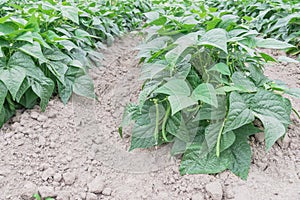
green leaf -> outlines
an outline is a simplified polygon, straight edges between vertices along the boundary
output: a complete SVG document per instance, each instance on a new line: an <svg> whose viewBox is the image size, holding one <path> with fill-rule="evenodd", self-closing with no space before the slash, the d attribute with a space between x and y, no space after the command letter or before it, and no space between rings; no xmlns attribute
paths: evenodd
<svg viewBox="0 0 300 200"><path fill-rule="evenodd" d="M248 107L244 101L244 100L238 93L234 92L233 91L230 95L229 100L229 110L226 119L224 127L223 133L227 133L228 132L236 129L242 127L242 126L251 122L254 121L254 116L252 112Z"/></svg>
<svg viewBox="0 0 300 200"><path fill-rule="evenodd" d="M155 90L154 93L161 93L169 95L182 96L189 96L190 94L190 89L188 85L185 80L179 79L172 79L170 80L162 86Z"/></svg>
<svg viewBox="0 0 300 200"><path fill-rule="evenodd" d="M24 80L26 75L24 69L21 68L20 63L12 63L16 61L14 61L14 56L12 56L9 61L8 64L8 68L5 69L1 68L0 69L0 80L4 83L6 87L9 91L12 96L13 100L15 100L17 93L21 86L23 81Z"/></svg>
<svg viewBox="0 0 300 200"><path fill-rule="evenodd" d="M205 104L201 107L194 120L217 120L224 119L226 115L227 111L227 100L221 96L218 96L218 108L216 108L208 104Z"/></svg>
<svg viewBox="0 0 300 200"><path fill-rule="evenodd" d="M265 130L266 150L268 151L271 147L280 137L284 135L286 131L286 127L290 122L290 116L292 109L290 101L288 99L269 91L261 90L255 94L256 95L251 94L243 96L248 105L253 112L254 115L262 121Z"/></svg>
<svg viewBox="0 0 300 200"><path fill-rule="evenodd" d="M212 85L208 83L202 83L196 88L195 89L192 93L192 97L193 99L199 101L197 100L203 101L203 102L211 105L217 108L218 106L218 102L216 94L216 90L214 89L213 85Z"/></svg>
<svg viewBox="0 0 300 200"><path fill-rule="evenodd" d="M247 92L255 92L257 91L257 87L256 86L244 73L240 72L235 72L232 76L232 81L234 84L234 86L240 88L242 91Z"/></svg>
<svg viewBox="0 0 300 200"><path fill-rule="evenodd" d="M197 101L196 101L190 97L184 96L174 95L172 95L168 97L168 100L171 106L172 114L173 115L179 111L190 106L197 104Z"/></svg>
<svg viewBox="0 0 300 200"><path fill-rule="evenodd" d="M147 104L145 104L137 121L132 131L132 136L131 143L129 151L130 151L137 148L148 148L157 145L161 143L160 136L158 142L155 138L156 120L157 118L159 122L160 121L164 116L165 111L162 105L158 105L158 110L159 116L156 116L156 109L152 102Z"/></svg>
<svg viewBox="0 0 300 200"><path fill-rule="evenodd" d="M222 134L220 142L220 152L221 152L227 149L232 146L232 145L235 141L236 137L234 132L232 131L230 131L224 134Z"/></svg>
<svg viewBox="0 0 300 200"><path fill-rule="evenodd" d="M28 78L25 78L16 96L16 101L19 102L20 102L20 101L22 97L25 93L30 87L30 85L27 79Z"/></svg>
<svg viewBox="0 0 300 200"><path fill-rule="evenodd" d="M25 41L31 43L33 43L33 37L32 32L28 31L29 32L26 32L16 37L15 40L20 41Z"/></svg>
<svg viewBox="0 0 300 200"><path fill-rule="evenodd" d="M1 90L0 97L0 111L2 110L5 99L8 91L6 87L2 81L0 81L0 92Z"/></svg>
<svg viewBox="0 0 300 200"><path fill-rule="evenodd" d="M261 52L260 54L265 61L266 62L270 62L268 61L273 62L277 62L276 59L269 55Z"/></svg>
<svg viewBox="0 0 300 200"><path fill-rule="evenodd" d="M155 25L160 26L158 25L163 25L167 22L167 18L164 16L162 16L158 18L153 20L150 22L147 23L150 25Z"/></svg>
<svg viewBox="0 0 300 200"><path fill-rule="evenodd" d="M31 87L34 92L40 99L40 106L43 112L44 110L45 112L46 107L48 104L49 100L52 95L52 93L54 89L54 82L50 79L46 77L40 77L39 79L35 79L32 84Z"/></svg>
<svg viewBox="0 0 300 200"><path fill-rule="evenodd" d="M291 58L284 56L279 56L278 61L280 62L295 63L300 63L299 61L292 58Z"/></svg>
<svg viewBox="0 0 300 200"><path fill-rule="evenodd" d="M74 6L62 6L61 8L62 16L70 20L79 25L79 23L78 10L79 9Z"/></svg>
<svg viewBox="0 0 300 200"><path fill-rule="evenodd" d="M205 33L201 38L198 44L201 45L207 45L215 47L222 50L223 51L227 54L227 33L224 29L218 28L214 29L213 29Z"/></svg>
<svg viewBox="0 0 300 200"><path fill-rule="evenodd" d="M285 134L286 130L285 127L277 118L265 115L260 114L256 114L256 118L257 117L262 121L264 128L265 135L266 151L269 151L274 143L281 137Z"/></svg>
<svg viewBox="0 0 300 200"><path fill-rule="evenodd" d="M283 124L289 124L290 122L291 107L290 103L286 104L286 99L281 96L269 91L261 90L254 95L244 96L243 96L249 107L255 114L259 114L268 116L273 117L277 119Z"/></svg>
<svg viewBox="0 0 300 200"><path fill-rule="evenodd" d="M73 92L79 95L90 98L96 98L96 96L94 92L94 85L92 80L88 75L84 75L75 79L75 81L73 87Z"/></svg>
<svg viewBox="0 0 300 200"><path fill-rule="evenodd" d="M40 44L37 42L33 42L33 44L27 43L29 44L26 44L19 48L20 50L29 55L33 57L38 59L41 62L39 63L43 63L47 62L47 60L44 56L41 50Z"/></svg>
<svg viewBox="0 0 300 200"><path fill-rule="evenodd" d="M229 165L228 169L238 176L245 180L247 179L249 170L251 163L251 150L247 137L245 137L243 132L235 131L236 133L236 139L232 146L231 145L230 150L233 156L232 157L232 163L233 164Z"/></svg>
<svg viewBox="0 0 300 200"><path fill-rule="evenodd" d="M221 153L220 157L217 157L214 151L204 155L202 155L200 149L188 149L185 153L182 159L180 167L180 173L181 175L190 174L215 174L223 171L227 169L231 164L233 159L234 159L230 151L227 150L222 152Z"/></svg>
<svg viewBox="0 0 300 200"><path fill-rule="evenodd" d="M229 67L224 63L219 63L213 66L213 67L208 70L211 71L216 71L224 75L226 75L230 76L231 74Z"/></svg>
<svg viewBox="0 0 300 200"><path fill-rule="evenodd" d="M279 49L285 49L289 48L294 47L294 46L285 42L284 42L271 38L263 39L261 38L256 40L256 46L262 48Z"/></svg>
<svg viewBox="0 0 300 200"><path fill-rule="evenodd" d="M12 22L3 22L5 23L1 23L0 26L0 36L2 36L10 34L15 31L18 30L19 26Z"/></svg>
<svg viewBox="0 0 300 200"><path fill-rule="evenodd" d="M167 66L163 64L155 63L145 63L142 67L141 71L142 71L140 76L140 80L144 80L156 78Z"/></svg>
<svg viewBox="0 0 300 200"><path fill-rule="evenodd" d="M67 51L72 51L70 50L75 49L79 47L71 41L67 40L64 40L57 42L64 47Z"/></svg>
<svg viewBox="0 0 300 200"><path fill-rule="evenodd" d="M174 44L178 45L173 49L169 51L168 52L165 56L166 59L168 63L177 63L180 57L184 57L182 55L183 53L187 48L196 44L198 40L198 37L202 32L197 31L199 32L193 32L182 36L176 40L173 44Z"/></svg>
<svg viewBox="0 0 300 200"><path fill-rule="evenodd" d="M68 66L61 62L57 61L52 61L47 64L46 65L50 72L63 84L65 84L64 82L64 78L66 71L67 73L68 67Z"/></svg>
<svg viewBox="0 0 300 200"><path fill-rule="evenodd" d="M66 105L70 98L73 92L73 87L74 81L72 81L69 77L65 77L64 82L64 86L63 84L59 82L57 83L58 87L59 96L62 102Z"/></svg>

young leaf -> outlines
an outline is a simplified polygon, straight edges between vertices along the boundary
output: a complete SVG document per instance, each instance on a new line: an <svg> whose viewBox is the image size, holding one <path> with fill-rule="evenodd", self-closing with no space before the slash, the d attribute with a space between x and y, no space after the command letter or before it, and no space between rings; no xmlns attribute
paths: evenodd
<svg viewBox="0 0 300 200"><path fill-rule="evenodd" d="M213 29L205 33L201 38L198 44L201 45L207 45L215 47L222 50L223 51L227 54L227 33L224 29L218 28L214 29Z"/></svg>
<svg viewBox="0 0 300 200"><path fill-rule="evenodd" d="M79 25L79 23L78 10L79 9L74 6L63 6L62 5L61 10L63 17L64 17L70 20Z"/></svg>
<svg viewBox="0 0 300 200"><path fill-rule="evenodd" d="M214 89L213 85L212 85L208 83L202 83L196 88L195 89L192 93L192 98L198 101L198 100L203 101L203 102L211 105L217 108L218 106L218 102L215 89Z"/></svg>

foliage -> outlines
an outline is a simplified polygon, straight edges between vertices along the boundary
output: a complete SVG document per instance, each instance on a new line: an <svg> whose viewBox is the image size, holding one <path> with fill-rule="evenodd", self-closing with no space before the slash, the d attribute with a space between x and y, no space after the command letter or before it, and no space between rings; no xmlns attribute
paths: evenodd
<svg viewBox="0 0 300 200"><path fill-rule="evenodd" d="M150 9L149 3L145 1L101 1L97 2L93 1L62 1L58 3L52 0L36 1L19 1L7 0L0 3L1 10L0 15L0 86L1 90L0 99L0 127L14 114L16 109L21 107L30 108L39 103L42 110L44 111L52 94L58 94L63 102L67 103L73 93L91 98L96 98L92 80L88 75L88 69L99 64L103 55L99 51L103 46L103 41L109 45L113 42L114 36L121 36L122 33L137 28L142 21L142 13Z"/></svg>
<svg viewBox="0 0 300 200"><path fill-rule="evenodd" d="M251 25L243 23L240 17L230 12L209 7L201 2L183 1L176 1L172 4L157 1L157 8L145 14L148 20L145 25L147 34L146 42L137 47L139 51L138 57L144 62L142 67L141 78L145 82L139 96L139 104L129 104L125 111L122 126L127 125L132 119L135 123L132 131L131 150L138 148L146 148L166 143L173 143L172 155L183 154L180 169L181 174L207 173L212 174L228 169L243 179L247 178L251 160L251 150L248 141L249 136L261 131L260 127L253 126L254 119L262 122L265 135L266 150L268 151L276 141L284 135L290 122L290 116L292 109L290 101L281 95L285 93L299 97L299 89L290 89L283 84L272 81L263 74L264 63L277 60L259 49L261 48L282 49L290 49L293 45L271 38L261 38L258 32Z"/></svg>
<svg viewBox="0 0 300 200"><path fill-rule="evenodd" d="M40 196L41 195L37 193L33 195L33 198L35 198L35 200L42 200L43 198ZM54 198L48 197L47 197L43 199L45 200L54 200Z"/></svg>

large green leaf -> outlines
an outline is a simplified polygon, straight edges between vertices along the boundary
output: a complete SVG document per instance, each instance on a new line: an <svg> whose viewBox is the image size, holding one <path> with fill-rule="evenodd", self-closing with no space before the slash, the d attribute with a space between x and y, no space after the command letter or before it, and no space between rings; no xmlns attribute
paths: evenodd
<svg viewBox="0 0 300 200"><path fill-rule="evenodd" d="M222 151L220 157L217 157L214 151L204 155L201 154L200 148L198 149L187 149L182 159L180 167L180 172L182 175L189 174L213 174L221 172L227 169L231 164L233 159L234 159L233 156L229 150Z"/></svg>
<svg viewBox="0 0 300 200"><path fill-rule="evenodd" d="M245 180L247 179L250 166L251 162L251 150L250 146L247 141L249 141L248 140L247 136L243 135L245 133L236 131L236 139L232 146L231 145L230 150L233 156L232 157L232 163L233 164L229 165L228 169L238 176Z"/></svg>
<svg viewBox="0 0 300 200"><path fill-rule="evenodd" d="M79 95L90 98L96 98L96 96L94 92L94 85L92 80L88 75L84 75L75 79L75 81L73 87L73 92Z"/></svg>
<svg viewBox="0 0 300 200"><path fill-rule="evenodd" d="M3 22L5 23L1 23L0 26L0 36L8 35L9 34L17 30L18 30L19 26L12 22Z"/></svg>
<svg viewBox="0 0 300 200"><path fill-rule="evenodd" d="M37 42L33 42L33 44L29 43L26 44L19 48L20 50L29 55L35 58L36 58L41 62L39 63L43 63L47 62L47 60L43 54L41 50L40 44Z"/></svg>
<svg viewBox="0 0 300 200"><path fill-rule="evenodd" d="M229 100L229 110L227 115L225 124L223 132L224 133L234 130L241 127L246 124L250 123L250 122L254 121L254 116L252 112L248 107L244 101L244 100L238 93L234 92L233 91L230 95Z"/></svg>
<svg viewBox="0 0 300 200"><path fill-rule="evenodd" d="M224 75L229 75L227 76L231 75L231 73L229 67L224 63L217 63L217 64L213 66L213 67L208 70L211 71L216 71Z"/></svg>
<svg viewBox="0 0 300 200"><path fill-rule="evenodd" d="M9 91L12 96L13 99L15 99L18 91L19 90L26 75L24 70L19 64L21 63L15 62L13 64L12 59L14 59L14 58L13 55L10 59L10 60L8 63L7 68L0 68L0 80L4 83L6 87Z"/></svg>
<svg viewBox="0 0 300 200"><path fill-rule="evenodd" d="M49 62L49 64L46 64L47 67L51 72L57 79L58 80L63 84L65 84L64 79L65 73L67 72L68 68L69 67L65 64L61 62L57 61L53 61Z"/></svg>
<svg viewBox="0 0 300 200"><path fill-rule="evenodd" d="M235 141L236 139L235 133L232 131L230 131L226 133L221 135L222 136L220 142L220 152L221 152L231 147Z"/></svg>
<svg viewBox="0 0 300 200"><path fill-rule="evenodd" d="M213 29L205 33L201 38L198 44L201 45L207 45L215 47L227 53L227 33L224 29L218 28L214 29Z"/></svg>
<svg viewBox="0 0 300 200"><path fill-rule="evenodd" d="M64 104L68 104L67 103L69 100L73 92L73 86L74 82L71 78L70 80L69 77L65 77L64 82L64 86L63 84L59 82L57 83L58 87L59 96L61 100Z"/></svg>
<svg viewBox="0 0 300 200"><path fill-rule="evenodd" d="M40 99L40 106L43 112L44 110L45 112L46 107L48 104L49 100L52 95L54 88L54 82L50 79L44 76L45 77L41 77L38 79L34 79L32 84L31 87L34 92Z"/></svg>
<svg viewBox="0 0 300 200"><path fill-rule="evenodd" d="M281 137L285 134L286 130L284 124L281 123L277 118L270 116L260 114L256 114L256 117L260 119L262 121L264 128L265 135L266 151L269 151L273 144Z"/></svg>
<svg viewBox="0 0 300 200"><path fill-rule="evenodd" d="M61 10L63 17L64 17L72 21L77 24L79 24L78 9L77 7L73 6L63 6L62 5Z"/></svg>
<svg viewBox="0 0 300 200"><path fill-rule="evenodd" d="M172 114L173 115L179 111L190 106L197 104L197 103L198 102L191 98L186 96L172 95L173 96L169 96L168 99L171 106Z"/></svg>
<svg viewBox="0 0 300 200"><path fill-rule="evenodd" d="M294 46L285 42L280 41L272 38L268 38L266 39L257 39L256 43L257 47L263 48L278 49L285 49L289 48L294 47Z"/></svg>
<svg viewBox="0 0 300 200"><path fill-rule="evenodd" d="M172 79L166 83L162 86L155 90L154 93L160 93L164 94L169 95L168 99L170 103L172 111L172 115L173 115L180 110L184 108L188 107L197 103L196 101L189 97L191 92L189 87L185 80L179 79Z"/></svg>
<svg viewBox="0 0 300 200"><path fill-rule="evenodd" d="M241 91L246 92L255 92L257 91L257 87L255 85L244 73L240 72L235 72L232 76L232 82L233 82L235 87L239 88Z"/></svg>
<svg viewBox="0 0 300 200"><path fill-rule="evenodd" d="M245 100L255 116L261 120L264 126L265 130L266 150L268 151L275 142L278 139L285 134L286 130L286 126L290 123L290 116L292 108L290 101L285 98L270 91L261 90L254 95L251 94L243 96Z"/></svg>
<svg viewBox="0 0 300 200"><path fill-rule="evenodd" d="M218 106L218 101L216 93L216 91L212 85L208 83L201 83L197 88L196 87L192 93L192 98L198 101L198 100L203 101L203 102L211 105L217 108Z"/></svg>
<svg viewBox="0 0 300 200"><path fill-rule="evenodd" d="M137 148L146 148L151 147L157 145L161 143L161 141L160 137L156 138L155 134L159 134L154 132L157 131L159 132L159 130L156 130L157 123L156 125L157 120L157 118L159 123L164 116L165 111L163 107L164 106L158 105L158 110L155 109L157 109L153 104L149 103L143 106L141 113L132 131L132 136L130 148L130 151ZM157 113L158 111L158 115L157 117Z"/></svg>
<svg viewBox="0 0 300 200"><path fill-rule="evenodd" d="M178 45L177 46L166 54L165 57L168 63L176 63L182 54L187 48L196 44L198 40L199 32L193 32L182 36L175 41L174 44Z"/></svg>
<svg viewBox="0 0 300 200"><path fill-rule="evenodd" d="M255 95L247 95L243 96L249 107L253 112L259 114L273 117L277 119L282 123L285 124L289 124L290 122L290 118L291 110L292 110L290 102L285 98L279 95L269 91L263 90L258 91Z"/></svg>

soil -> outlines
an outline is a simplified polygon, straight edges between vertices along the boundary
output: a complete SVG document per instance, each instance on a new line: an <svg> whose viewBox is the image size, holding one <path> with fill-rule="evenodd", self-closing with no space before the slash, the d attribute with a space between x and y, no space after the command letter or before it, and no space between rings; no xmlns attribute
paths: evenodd
<svg viewBox="0 0 300 200"><path fill-rule="evenodd" d="M208 199L219 200L223 199L250 200L273 200L300 199L300 122L293 113L291 117L293 124L289 126L288 133L283 141L278 141L268 153L265 152L261 133L251 139L253 154L252 162L248 180L244 181L227 171L216 175L192 175L180 176L178 169L180 160L170 157L168 152L170 147L168 145L158 148L128 152L130 140L130 128L124 130L124 140L118 136L118 127L120 123L124 106L131 101L136 101L142 82L138 80L139 72L138 60L135 59L137 53L133 48L141 41L137 35L130 35L116 41L113 46L104 50L104 60L101 66L89 71L95 83L95 88L99 101L87 99L74 95L69 103L64 106L57 97L52 98L45 113L41 113L38 106L31 110L18 111L17 115L2 127L0 134L0 200L9 200L30 199L33 194L38 192L44 197L51 196L58 200L95 200L99 199L112 200L137 200L141 199L150 200L197 200ZM266 74L274 79L280 79L286 82L290 87L300 87L300 66L296 64L278 64L266 67ZM295 99L291 98L294 107L300 112L300 101Z"/></svg>

